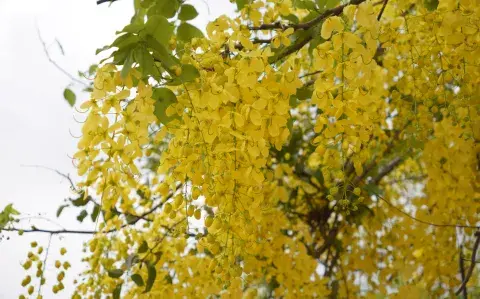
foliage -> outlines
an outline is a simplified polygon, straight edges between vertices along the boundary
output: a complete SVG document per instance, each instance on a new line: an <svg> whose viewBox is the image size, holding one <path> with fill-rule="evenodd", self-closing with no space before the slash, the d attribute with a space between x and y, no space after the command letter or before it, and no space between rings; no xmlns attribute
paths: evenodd
<svg viewBox="0 0 480 299"><path fill-rule="evenodd" d="M135 0L135 15L112 44L99 50L114 49L112 55L97 67L90 99L79 106L87 115L74 159L83 180L76 185L78 196L71 204L83 209L79 216L83 222L92 203L92 220L99 225L86 247L88 267L78 285L74 298L111 294L114 298L171 297L205 298L270 297L299 298L401 296L416 298L454 295L467 270L475 265L475 231L479 223L480 59L480 8L474 0L392 0L380 1L356 0L346 3L335 0L237 0L238 15L233 18L222 16L208 25L204 33L188 22L198 15L195 7L179 0ZM475 270L465 291L474 292L479 273Z"/></svg>
<svg viewBox="0 0 480 299"><path fill-rule="evenodd" d="M8 224L15 221L15 216L20 214L17 210L13 208L13 204L8 204L0 213L0 229L6 227L7 225Z"/></svg>

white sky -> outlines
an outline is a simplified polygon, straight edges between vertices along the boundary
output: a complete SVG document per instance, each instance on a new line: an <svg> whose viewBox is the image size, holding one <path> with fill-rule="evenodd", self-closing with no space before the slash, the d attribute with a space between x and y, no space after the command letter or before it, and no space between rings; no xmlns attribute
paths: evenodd
<svg viewBox="0 0 480 299"><path fill-rule="evenodd" d="M0 141L0 210L9 203L13 203L15 208L21 212L23 217L42 216L53 220L70 229L80 228L89 229L89 219L85 219L86 224L80 225L75 219L77 211L65 209L59 220L55 217L56 209L70 193L68 182L49 170L21 166L34 164L44 166L75 175L75 170L69 157L75 152L77 140L69 134L79 135L80 125L73 119L74 111L63 99L63 90L71 81L48 61L37 35L37 24L45 42L50 46L50 54L55 61L72 74L76 74L77 70L86 70L90 64L95 63L100 59L95 57L95 49L113 41L114 33L128 23L132 14L133 0L120 0L110 6L106 4L97 6L93 0L0 0L0 87L2 92L0 96L0 133L4 141ZM73 288L72 281L83 268L80 262L83 237L78 235L53 236L46 271L47 283L42 289L43 298L70 298ZM26 271L20 266L25 260L32 240L36 240L42 246L47 247L48 234L25 234L20 237L15 234L5 234L11 238L0 240L0 299L16 298L27 291L20 286ZM232 14L233 8L227 0L193 0L187 2L195 6L201 15L192 23L204 29L207 23L222 14ZM68 259L73 266L67 273L64 283L67 290L55 296L51 291L57 272L53 265L60 256L58 251L64 246L69 251L61 260ZM51 229L59 227L40 219L21 221L27 229L30 224ZM65 51L64 57L55 43L55 38L60 41ZM77 93L77 103L85 100L88 95ZM30 274L35 281L34 286L39 284L32 266ZM208 14L206 2L211 10Z"/></svg>

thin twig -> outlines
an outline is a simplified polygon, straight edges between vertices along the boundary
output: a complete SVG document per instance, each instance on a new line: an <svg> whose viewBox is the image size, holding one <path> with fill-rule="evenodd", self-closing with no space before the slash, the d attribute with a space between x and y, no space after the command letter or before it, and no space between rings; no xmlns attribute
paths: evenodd
<svg viewBox="0 0 480 299"><path fill-rule="evenodd" d="M52 237L53 236L52 233L49 237L49 239L44 258L42 268L42 274L40 278L38 290L38 294L37 298L41 298L41 289L43 284L42 281L44 279L44 275L46 267L46 264L48 256L51 243Z"/></svg>
<svg viewBox="0 0 480 299"><path fill-rule="evenodd" d="M455 295L459 295L462 290L462 289L466 289L466 285L468 282L473 272L476 262L476 256L478 248L480 244L480 231L475 232L476 239L472 250L471 263L467 273L466 274L465 278L462 283L458 290L455 293Z"/></svg>
<svg viewBox="0 0 480 299"><path fill-rule="evenodd" d="M99 4L110 2L110 3L113 2L118 1L116 0L97 0L97 5L101 5Z"/></svg>
<svg viewBox="0 0 480 299"><path fill-rule="evenodd" d="M73 230L69 229L53 230L33 228L31 229L23 229L12 227L14 228L0 228L0 231L11 231L11 232L15 231L19 232L20 231L24 233L48 233L52 235L57 234L86 234L90 235L92 234L101 233L100 231L90 230ZM116 231L116 229L115 229L108 231L104 233L110 233L114 231Z"/></svg>
<svg viewBox="0 0 480 299"><path fill-rule="evenodd" d="M315 75L324 71L321 70L319 70L309 73L304 74L300 76L299 75L299 79L309 76Z"/></svg>
<svg viewBox="0 0 480 299"><path fill-rule="evenodd" d="M51 63L59 70L73 81L86 87L89 87L89 85L82 81L78 79L72 75L55 62L51 57L49 52L48 51L46 44L42 38L40 31L38 26L36 26L37 32L38 37L41 43L42 43L43 49L50 63Z"/></svg>
<svg viewBox="0 0 480 299"><path fill-rule="evenodd" d="M381 168L376 176L372 179L372 183L374 184L378 184L382 179L384 177L387 175L396 168L399 164L403 162L403 158L401 157L396 157L390 161L387 165Z"/></svg>
<svg viewBox="0 0 480 299"><path fill-rule="evenodd" d="M347 278L343 269L341 262L340 261L339 266L343 280L346 290L346 295L347 299L349 299L350 298L348 285Z"/></svg>
<svg viewBox="0 0 480 299"><path fill-rule="evenodd" d="M262 30L281 29L294 28L295 30L302 29L306 30L318 24L323 20L328 17L334 15L338 15L343 12L343 8L349 5L357 5L367 0L352 0L350 3L344 4L334 8L328 10L324 12L315 18L311 20L304 23L296 24L292 23L288 24L283 24L280 22L271 23L267 24L263 24L259 26L249 26L248 29L251 30Z"/></svg>
<svg viewBox="0 0 480 299"><path fill-rule="evenodd" d="M293 53L298 51L304 47L305 45L309 43L312 38L312 37L311 33L299 41L297 40L294 44L282 51L276 56L269 57L272 59L269 59L269 63L274 63L288 56Z"/></svg>
<svg viewBox="0 0 480 299"><path fill-rule="evenodd" d="M459 250L460 255L459 264L462 281L465 281L465 271L464 264L463 251L463 247L461 244ZM463 295L464 299L468 299L467 288L465 287L463 287Z"/></svg>
<svg viewBox="0 0 480 299"><path fill-rule="evenodd" d="M28 167L45 169L50 171L54 172L60 176L68 180L73 190L76 190L75 183L74 185L73 181L69 175L61 172L55 169L48 167L40 165L23 165L22 163L21 167Z"/></svg>
<svg viewBox="0 0 480 299"><path fill-rule="evenodd" d="M394 205L383 197L378 194L374 194L376 197L382 200L387 203L387 204L393 208L411 219L423 224L438 227L452 227L465 228L480 229L480 226L461 225L455 224L441 224L429 222L422 220L411 215L399 208Z"/></svg>
<svg viewBox="0 0 480 299"><path fill-rule="evenodd" d="M291 24L286 26L280 23L264 24L257 28L262 28L262 26L271 25L275 25L271 29L279 28L283 29L291 27L295 29L300 29L307 30L316 25L320 23L327 18L331 16L336 16L342 13L344 8L348 5L357 5L367 0L353 0L349 2L351 3L344 4L324 12L317 17L307 22L299 24ZM293 53L297 52L310 42L313 37L313 33L309 33L303 38L297 41L292 45L288 47L277 55L269 58L269 63L274 63L281 60L286 57ZM248 28L251 30L265 30L263 29L257 29L253 28ZM266 26L271 27L273 26Z"/></svg>
<svg viewBox="0 0 480 299"><path fill-rule="evenodd" d="M383 14L385 9L388 2L388 0L384 0L383 3L383 5L381 9L377 18L377 19L379 22Z"/></svg>
<svg viewBox="0 0 480 299"><path fill-rule="evenodd" d="M112 229L104 232L96 230L80 230L64 229L56 230L40 229L33 227L30 229L22 229L13 227L11 228L0 228L0 231L21 231L25 233L39 233L60 234L92 234L103 233L107 234L118 231L119 229ZM120 228L121 229L136 224L139 220L143 220L150 221L146 217L154 212L158 209L162 207L165 202L174 195L174 193L182 185L178 184L176 190L172 192L167 195L166 199L160 202L154 206L149 210L139 215L127 214L124 214L132 216L137 218L131 222L122 225Z"/></svg>

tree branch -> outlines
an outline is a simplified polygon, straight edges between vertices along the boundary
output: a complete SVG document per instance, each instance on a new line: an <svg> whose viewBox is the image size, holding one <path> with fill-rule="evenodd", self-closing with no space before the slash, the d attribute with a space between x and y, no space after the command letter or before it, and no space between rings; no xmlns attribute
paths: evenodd
<svg viewBox="0 0 480 299"><path fill-rule="evenodd" d="M302 40L298 41L289 47L288 47L282 51L276 56L269 57L272 59L269 59L269 63L274 63L288 56L293 53L298 51L302 48L307 44L309 43L312 38L312 34L305 36Z"/></svg>
<svg viewBox="0 0 480 299"><path fill-rule="evenodd" d="M381 9L377 18L377 19L379 22L383 14L385 9L388 2L388 0L384 0L383 3L383 5Z"/></svg>
<svg viewBox="0 0 480 299"><path fill-rule="evenodd" d="M41 34L39 29L37 25L37 31L38 37L40 41L41 42L45 53L49 62L53 64L56 68L68 77L73 81L86 87L89 87L89 85L82 81L78 79L72 75L55 62L51 57L48 51L46 44L42 38L41 35Z"/></svg>
<svg viewBox="0 0 480 299"><path fill-rule="evenodd" d="M460 255L459 262L460 272L462 280L463 281L465 281L465 271L464 264L463 251L463 247L461 244L459 250L460 251ZM463 291L463 295L464 299L468 299L467 288L464 286L465 287L461 288Z"/></svg>
<svg viewBox="0 0 480 299"><path fill-rule="evenodd" d="M266 44L271 43L272 39L266 39L254 38L254 39L250 41L254 44L262 44L262 43ZM244 49L243 45L240 43L236 43L235 45L235 49L240 50Z"/></svg>
<svg viewBox="0 0 480 299"><path fill-rule="evenodd" d="M40 165L20 165L23 167L28 167L45 169L50 171L54 172L60 176L68 180L70 184L72 189L75 191L77 190L74 183L69 174L67 174L63 173L58 170L48 167Z"/></svg>
<svg viewBox="0 0 480 299"><path fill-rule="evenodd" d="M437 227L444 227L461 228L465 228L480 229L480 226L461 225L457 224L443 224L428 222L415 217L407 213L401 209L397 207L380 195L378 194L374 194L376 197L382 200L390 206L399 212L413 220L423 224L432 226ZM480 233L476 233L480 235Z"/></svg>
<svg viewBox="0 0 480 299"><path fill-rule="evenodd" d="M471 263L465 278L462 283L458 290L455 293L455 295L459 295L461 293L462 289L466 289L466 285L468 282L473 272L476 262L476 256L478 248L480 244L480 231L475 232L476 240L472 250Z"/></svg>
<svg viewBox="0 0 480 299"><path fill-rule="evenodd" d="M304 74L300 76L299 75L299 79L309 76L315 75L324 71L321 70L319 70L309 73Z"/></svg>
<svg viewBox="0 0 480 299"><path fill-rule="evenodd" d="M97 0L97 5L101 5L99 4L110 2L111 3L116 1L118 0Z"/></svg>
<svg viewBox="0 0 480 299"><path fill-rule="evenodd" d="M376 176L372 179L372 183L374 184L378 184L383 178L396 168L399 164L403 162L403 159L404 158L396 156L398 157L393 158L386 166L382 167Z"/></svg>
<svg viewBox="0 0 480 299"><path fill-rule="evenodd" d="M13 227L11 228L0 228L0 231L21 231L25 233L39 233L60 234L92 234L103 233L107 234L120 230L115 228L107 231L87 230L79 230L65 229L55 230L41 229L34 227L30 229L22 229ZM172 197L175 191L177 191L180 186L178 184L176 190L168 195L165 200L158 203L149 210L139 215L128 214L124 214L124 215L136 217L136 219L128 223L121 225L120 229L136 224L139 220L144 219L142 220L151 221L145 217L151 214L161 207L168 199ZM99 205L99 204L94 202L94 204ZM57 173L61 174L60 172L56 171Z"/></svg>
<svg viewBox="0 0 480 299"><path fill-rule="evenodd" d="M268 24L263 24L259 26L249 26L248 29L251 30L262 30L281 29L283 30L289 28L293 28L296 30L301 29L305 30L310 28L318 24L323 20L330 16L342 14L344 8L348 5L357 5L367 0L352 0L350 3L341 5L337 7L328 10L324 12L315 18L307 22L298 24L282 24L281 22L277 22Z"/></svg>
<svg viewBox="0 0 480 299"><path fill-rule="evenodd" d="M34 227L31 229L7 228L1 228L0 231L11 231L9 232L18 231L16 232L21 231L24 233L48 233L53 235L54 234L89 234L89 235L98 233L101 231L89 230L75 230L65 229L57 230L39 229ZM116 229L111 231L107 231L106 233L110 233L111 232L116 231Z"/></svg>

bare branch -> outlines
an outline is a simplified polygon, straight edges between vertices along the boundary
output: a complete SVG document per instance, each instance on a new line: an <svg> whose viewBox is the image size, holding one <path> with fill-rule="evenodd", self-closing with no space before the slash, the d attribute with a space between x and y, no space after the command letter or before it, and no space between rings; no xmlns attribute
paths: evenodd
<svg viewBox="0 0 480 299"><path fill-rule="evenodd" d="M464 264L463 251L463 247L461 244L459 250L460 255L459 262L460 272L462 280L463 281L465 281L465 271ZM463 291L463 295L464 299L468 299L467 288L464 286L465 287L461 288Z"/></svg>
<svg viewBox="0 0 480 299"><path fill-rule="evenodd" d="M21 165L21 167L25 167L40 168L48 170L54 172L60 176L68 180L73 190L77 190L76 189L75 185L69 174L66 174L59 171L55 169L48 167L40 165Z"/></svg>
<svg viewBox="0 0 480 299"><path fill-rule="evenodd" d="M110 2L111 3L116 1L118 0L97 0L97 5L101 5L99 4Z"/></svg>
<svg viewBox="0 0 480 299"><path fill-rule="evenodd" d="M254 44L260 44L264 43L266 44L271 43L272 39L264 39L254 38L254 39L250 41ZM244 49L243 45L240 43L236 43L235 45L235 49L240 50Z"/></svg>
<svg viewBox="0 0 480 299"><path fill-rule="evenodd" d="M379 22L383 14L385 9L388 2L388 0L384 0L383 3L383 5L381 9L377 18L377 19Z"/></svg>
<svg viewBox="0 0 480 299"><path fill-rule="evenodd" d="M46 262L49 254L49 250L51 245L52 235L53 237L52 233L49 237L48 244L46 248L46 251L45 256L43 261L42 272L39 283L38 289L38 293L37 298L40 297L41 299L41 294L42 284L43 286L42 280L44 279L44 275L46 267Z"/></svg>
<svg viewBox="0 0 480 299"><path fill-rule="evenodd" d="M378 184L382 179L384 177L387 175L397 167L395 166L397 166L403 162L403 159L404 158L396 156L398 157L393 158L386 166L382 167L376 176L372 179L372 183L374 184Z"/></svg>
<svg viewBox="0 0 480 299"><path fill-rule="evenodd" d="M40 41L42 43L43 49L50 63L51 63L60 71L68 77L73 81L86 87L90 87L86 83L78 79L72 75L55 62L51 57L49 52L48 51L46 44L42 38L41 35L41 34L39 29L37 25L36 30L37 28L37 34Z"/></svg>
<svg viewBox="0 0 480 299"><path fill-rule="evenodd" d="M304 74L300 76L299 75L299 79L309 76L315 75L320 73L324 71L321 70L319 70L309 73Z"/></svg>
<svg viewBox="0 0 480 299"><path fill-rule="evenodd" d="M473 272L476 262L476 256L478 248L480 244L480 231L475 232L476 239L472 251L471 262L470 266L462 283L458 290L454 293L457 295L461 294L462 289L466 289L466 285L468 282Z"/></svg>
<svg viewBox="0 0 480 299"><path fill-rule="evenodd" d="M0 231L8 231L12 232L14 231L18 232L20 231L24 233L48 233L53 235L54 234L87 234L89 235L93 234L100 233L100 231L90 230L74 230L66 229L56 230L40 229L33 227L35 228L29 229L9 228L1 228ZM108 231L105 233L109 233L115 231L116 231L116 229L114 230Z"/></svg>
<svg viewBox="0 0 480 299"><path fill-rule="evenodd" d="M293 53L298 51L302 48L307 44L309 43L312 38L311 34L304 37L304 38L299 41L297 40L294 44L280 52L277 56L272 56L271 58L273 59L269 59L269 63L274 63L288 56Z"/></svg>
<svg viewBox="0 0 480 299"><path fill-rule="evenodd" d="M289 28L293 28L296 30L301 29L306 30L318 24L323 20L330 16L342 14L344 8L348 5L354 5L362 3L367 0L352 0L350 3L341 5L337 7L327 10L315 18L307 22L298 24L282 24L281 22L277 22L268 24L263 24L259 26L249 26L248 29L251 30L262 30L281 29L283 30Z"/></svg>
<svg viewBox="0 0 480 299"><path fill-rule="evenodd" d="M429 222L422 220L411 215L407 213L401 209L397 207L380 195L378 194L374 194L376 197L382 200L390 206L404 215L410 218L411 219L423 224L432 226L436 227L440 227L465 228L480 229L480 226L461 225L457 224L441 224Z"/></svg>

